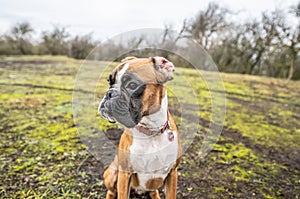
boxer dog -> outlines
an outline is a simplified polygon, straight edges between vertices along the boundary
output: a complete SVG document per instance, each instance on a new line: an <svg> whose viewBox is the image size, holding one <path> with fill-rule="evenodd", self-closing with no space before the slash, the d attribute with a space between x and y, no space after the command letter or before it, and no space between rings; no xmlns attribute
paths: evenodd
<svg viewBox="0 0 300 199"><path fill-rule="evenodd" d="M167 91L163 84L173 79L174 65L169 61L162 57L141 58L127 57L115 68L109 76L108 80L110 87L103 98L99 105L98 111L103 118L111 122L119 122L127 127L121 136L117 154L114 160L104 174L104 183L108 191L106 195L106 199L115 198L122 199L129 198L130 190L133 189L138 193L148 192L152 199L160 199L158 189L164 186L166 199L172 199L176 198L177 177L177 167L179 163L181 155L181 148L177 128L171 115L168 109Z"/></svg>

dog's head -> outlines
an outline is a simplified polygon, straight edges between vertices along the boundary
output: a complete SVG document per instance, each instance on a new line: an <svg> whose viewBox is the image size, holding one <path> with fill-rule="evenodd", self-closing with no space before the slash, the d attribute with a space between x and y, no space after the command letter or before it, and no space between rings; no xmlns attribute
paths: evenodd
<svg viewBox="0 0 300 199"><path fill-rule="evenodd" d="M159 110L163 98L165 94L165 89L163 85L166 82L173 79L174 65L166 59L162 57L141 58L127 57L112 71L108 78L108 80L110 87L103 98L99 105L99 109L98 110L103 118L111 122L115 122L117 121L129 128L131 128L138 124L142 117L153 113Z"/></svg>

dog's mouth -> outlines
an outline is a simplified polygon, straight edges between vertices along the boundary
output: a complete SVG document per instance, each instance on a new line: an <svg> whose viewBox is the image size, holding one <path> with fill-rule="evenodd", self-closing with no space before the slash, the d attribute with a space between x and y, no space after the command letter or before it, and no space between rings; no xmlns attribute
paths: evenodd
<svg viewBox="0 0 300 199"><path fill-rule="evenodd" d="M109 92L106 94L102 100L99 105L98 111L103 119L107 120L112 123L118 122L124 125L128 128L131 128L138 124L141 118L140 110L141 104L140 100L135 98L131 99L132 98L128 99L126 93L123 95L119 95L111 96L115 93Z"/></svg>
<svg viewBox="0 0 300 199"><path fill-rule="evenodd" d="M112 113L111 108L111 106L109 102L110 101L103 101L102 103L101 101L98 111L103 119L107 120L112 123L115 123L116 121L116 119L112 116L111 111Z"/></svg>
<svg viewBox="0 0 300 199"><path fill-rule="evenodd" d="M103 119L107 120L111 123L115 123L116 121L116 119L110 116L109 115L107 111L106 110L102 110L101 108L100 114Z"/></svg>
<svg viewBox="0 0 300 199"><path fill-rule="evenodd" d="M127 105L125 102L126 101L120 101L104 100L100 103L98 111L103 119L107 120L111 123L119 122L120 123L124 125L128 128L131 128L135 126L138 122L136 122L140 119L136 116L138 116L138 114L134 114L134 112L129 112L127 108L126 109Z"/></svg>

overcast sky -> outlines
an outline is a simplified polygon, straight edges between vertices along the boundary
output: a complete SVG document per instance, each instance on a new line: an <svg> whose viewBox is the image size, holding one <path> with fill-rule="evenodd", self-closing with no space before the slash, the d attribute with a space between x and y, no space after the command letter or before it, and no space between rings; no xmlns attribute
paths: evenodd
<svg viewBox="0 0 300 199"><path fill-rule="evenodd" d="M87 0L83 1L69 0L13 0L0 0L0 33L3 34L15 24L19 22L26 21L30 22L33 27L36 31L35 34L37 35L44 30L50 30L55 25L67 27L67 29L72 35L79 34L83 34L93 32L94 37L101 39L106 39L120 33L140 28L163 28L164 24L168 24L172 23L177 28L185 18L192 18L201 9L205 8L210 0L182 0L178 1L172 0L154 0L150 1L136 0ZM292 5L296 4L297 0L225 0L221 1L216 1L236 11L241 11L238 20L244 20L251 17L258 17L261 12L267 10L272 10L276 8L287 8Z"/></svg>

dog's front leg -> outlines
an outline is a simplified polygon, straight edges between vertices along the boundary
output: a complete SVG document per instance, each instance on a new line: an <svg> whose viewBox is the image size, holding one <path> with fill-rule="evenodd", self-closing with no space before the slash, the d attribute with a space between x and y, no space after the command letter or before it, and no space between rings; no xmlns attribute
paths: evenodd
<svg viewBox="0 0 300 199"><path fill-rule="evenodd" d="M177 168L173 168L169 174L166 180L165 185L165 193L166 199L176 199L176 195L177 181L178 176L177 175Z"/></svg>
<svg viewBox="0 0 300 199"><path fill-rule="evenodd" d="M117 189L118 195L118 199L127 199L129 198L130 190L130 183L131 173L123 171L119 171L118 176Z"/></svg>
<svg viewBox="0 0 300 199"><path fill-rule="evenodd" d="M159 195L159 194L158 190L153 191L149 192L149 194L151 198L152 199L161 199Z"/></svg>

